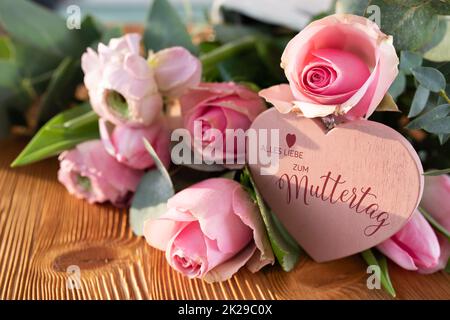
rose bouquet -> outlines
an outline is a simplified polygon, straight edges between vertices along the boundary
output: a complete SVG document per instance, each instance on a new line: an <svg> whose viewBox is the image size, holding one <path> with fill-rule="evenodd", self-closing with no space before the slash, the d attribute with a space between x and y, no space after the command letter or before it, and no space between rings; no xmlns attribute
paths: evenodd
<svg viewBox="0 0 450 320"><path fill-rule="evenodd" d="M236 134L228 138L227 133L246 132L258 116L273 105L280 113L319 120L329 129L347 123L372 117L404 134L417 150L426 169L442 168L426 172L424 194L420 204L400 231L361 254L368 264L380 266L382 286L391 294L396 295L388 273L385 256L407 270L429 273L447 268L450 254L450 178L447 174L450 160L447 153L450 124L446 65L431 61L439 54L440 37L430 37L431 31L449 22L443 15L450 14L450 4L440 1L420 5L430 20L424 21L422 16L413 19L430 28L428 35L410 36L402 29L408 27L409 19L399 22L393 18L394 11L408 10L400 1L375 1L371 6L349 5L352 1L337 1L336 10L314 20L294 36L288 29L265 34L256 26L237 26L242 37L230 37L226 25L216 29L216 39L193 42L167 0L155 0L143 36L136 33L116 34L112 38L99 34L72 58L62 61L58 70L67 77L81 67L83 78L86 102L63 111L46 122L12 165L21 166L59 154L60 166L58 179L72 195L92 203L109 202L116 206L129 207L130 226L136 235L145 237L149 245L165 252L168 263L184 275L212 282L227 280L243 266L254 272L277 261L285 271L290 271L305 254L279 218L279 213L270 210L247 166L249 141ZM64 77L53 75L40 110L46 110L52 103L52 95L64 90ZM25 42L27 36L9 27L13 23L0 15L0 20L14 40ZM23 6L44 16L49 13L24 1L19 1ZM80 44L83 34L78 32L74 43ZM295 143L295 136L286 139L289 147ZM94 29L92 20L86 20L85 27ZM42 113L42 120L47 120L48 114Z"/></svg>

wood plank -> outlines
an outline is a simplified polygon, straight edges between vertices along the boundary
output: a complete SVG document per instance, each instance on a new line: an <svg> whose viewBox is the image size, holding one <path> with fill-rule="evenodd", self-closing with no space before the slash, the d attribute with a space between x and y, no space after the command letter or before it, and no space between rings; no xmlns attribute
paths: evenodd
<svg viewBox="0 0 450 320"><path fill-rule="evenodd" d="M269 267L256 274L241 270L235 277L223 283L209 284L199 280L188 280L170 268L165 260L164 254L146 245L144 240L133 235L128 225L127 212L108 205L90 205L69 195L56 179L58 163L56 159L47 160L30 166L14 169L9 168L9 164L25 144L25 140L15 139L0 142L1 157L0 162L0 299L234 299L390 299L382 290L368 290L366 286L366 266L359 255L327 263L318 264L307 258L303 259L293 272L285 273L277 267ZM403 270L391 263L390 268L393 281L400 299L450 299L450 276L442 272L425 276ZM72 265L80 266L81 273L81 288L71 290L67 285L68 274L65 270Z"/></svg>

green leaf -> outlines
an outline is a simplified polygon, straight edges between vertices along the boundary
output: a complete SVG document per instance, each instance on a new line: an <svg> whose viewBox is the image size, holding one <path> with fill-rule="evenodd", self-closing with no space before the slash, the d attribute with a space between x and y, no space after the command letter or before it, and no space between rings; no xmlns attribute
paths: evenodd
<svg viewBox="0 0 450 320"><path fill-rule="evenodd" d="M191 38L177 13L167 0L154 0L149 14L145 28L143 39L146 51L151 50L156 51L174 46L181 46L187 49L194 54L198 54L198 48L192 44Z"/></svg>
<svg viewBox="0 0 450 320"><path fill-rule="evenodd" d="M63 124L68 121L82 116L91 110L90 105L81 105L58 114L45 124L36 134L11 165L13 167L21 166L54 156L61 152L72 148L82 142L99 138L98 124L98 120L92 121L74 129L70 128L64 128Z"/></svg>
<svg viewBox="0 0 450 320"><path fill-rule="evenodd" d="M143 230L144 222L150 218L154 219L167 211L167 200L175 194L174 188L169 174L149 142L144 139L143 143L155 162L156 168L145 174L140 183L134 196L130 210L129 222L132 230L135 234L139 236L143 235Z"/></svg>
<svg viewBox="0 0 450 320"><path fill-rule="evenodd" d="M121 27L113 27L104 31L101 37L101 42L106 44L113 38L117 38L122 36L123 35L123 31Z"/></svg>
<svg viewBox="0 0 450 320"><path fill-rule="evenodd" d="M391 282L388 271L388 267L387 262L385 257L381 258L379 262L374 254L371 249L367 249L361 253L362 256L368 265L376 265L380 268L381 274L381 278L380 280L382 285L386 292L392 296L392 297L396 297L396 293L394 288Z"/></svg>
<svg viewBox="0 0 450 320"><path fill-rule="evenodd" d="M77 56L85 49L79 32L67 28L64 19L58 15L30 1L20 0L9 1L0 1L0 23L13 39L33 46L42 50L61 57L68 56Z"/></svg>
<svg viewBox="0 0 450 320"><path fill-rule="evenodd" d="M450 274L450 259L449 259L446 266L444 270L445 272Z"/></svg>
<svg viewBox="0 0 450 320"><path fill-rule="evenodd" d="M431 123L426 123L426 124L422 126L422 129L431 133L438 134L449 134L450 132L450 116L446 116L448 117L437 119Z"/></svg>
<svg viewBox="0 0 450 320"><path fill-rule="evenodd" d="M434 68L430 67L417 67L412 69L412 72L417 81L424 87L434 92L438 92L441 90L445 90L446 85L446 81L444 75L438 70Z"/></svg>
<svg viewBox="0 0 450 320"><path fill-rule="evenodd" d="M443 0L439 0L437 1L432 1L430 4L437 14L444 15L450 15L450 3L447 1Z"/></svg>
<svg viewBox="0 0 450 320"><path fill-rule="evenodd" d="M336 13L349 13L357 15L364 16L365 13L368 5L369 4L369 0L337 0L335 6Z"/></svg>
<svg viewBox="0 0 450 320"><path fill-rule="evenodd" d="M405 50L416 51L421 49L432 37L439 24L438 17L435 10L429 5L429 1L423 0L415 1L393 0L372 0L369 5L377 5L380 9L381 16L380 18L382 31L389 35L393 35L394 45L397 50Z"/></svg>
<svg viewBox="0 0 450 320"><path fill-rule="evenodd" d="M400 71L392 84L389 89L389 93L393 98L394 100L404 92L406 88L406 77L402 70Z"/></svg>
<svg viewBox="0 0 450 320"><path fill-rule="evenodd" d="M406 75L410 75L411 73L411 69L415 68L416 67L420 67L422 64L423 60L422 56L416 53L411 52L407 51L403 51L401 52L400 63L400 68Z"/></svg>
<svg viewBox="0 0 450 320"><path fill-rule="evenodd" d="M430 93L430 91L426 88L421 85L419 85L414 95L414 96L408 116L410 118L414 117L421 113L424 109L428 100Z"/></svg>
<svg viewBox="0 0 450 320"><path fill-rule="evenodd" d="M447 238L448 241L450 241L450 231L448 230L444 227L438 222L423 208L419 206L418 209L430 224L440 233Z"/></svg>
<svg viewBox="0 0 450 320"><path fill-rule="evenodd" d="M446 168L448 169L436 170L431 170L423 173L423 175L428 176L437 176L441 175L448 174L450 173L450 168Z"/></svg>
<svg viewBox="0 0 450 320"><path fill-rule="evenodd" d="M435 122L447 116L450 112L450 104L444 104L439 106L438 106L418 117L409 123L406 127L406 128L411 129L419 129L432 126Z"/></svg>
<svg viewBox="0 0 450 320"><path fill-rule="evenodd" d="M273 251L277 259L284 271L288 271L292 270L300 258L301 250L298 245L285 229L277 218L269 209L266 205L254 182L248 169L249 168L245 168L241 176L241 183L249 192L251 196L256 202L260 210L261 216L265 225Z"/></svg>
<svg viewBox="0 0 450 320"><path fill-rule="evenodd" d="M431 43L426 46L425 51L424 57L429 60L439 62L450 61L450 20L446 17L440 17L438 30L435 34Z"/></svg>
<svg viewBox="0 0 450 320"><path fill-rule="evenodd" d="M73 97L73 95L77 85L82 77L79 60L75 60L67 56L61 63L53 73L46 91L43 96L39 108L39 124L43 124L56 114L66 109Z"/></svg>

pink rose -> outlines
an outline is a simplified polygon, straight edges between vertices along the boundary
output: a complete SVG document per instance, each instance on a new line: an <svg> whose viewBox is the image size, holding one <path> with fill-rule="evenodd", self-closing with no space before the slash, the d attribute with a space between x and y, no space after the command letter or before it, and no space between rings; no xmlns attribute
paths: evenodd
<svg viewBox="0 0 450 320"><path fill-rule="evenodd" d="M102 117L117 125L125 124L137 127L150 125L162 110L163 101L158 89L153 72L147 62L139 53L140 34L128 34L120 38L111 39L108 46L98 44L98 54L89 47L82 57L82 68L85 74L84 81L89 93L90 101L94 110Z"/></svg>
<svg viewBox="0 0 450 320"><path fill-rule="evenodd" d="M60 168L58 172L58 179L67 189L69 193L79 198L85 199L90 203L100 203L108 201L117 206L126 206L142 177L142 172L130 168L118 162L106 152L100 140L92 140L80 144L73 150L63 152L59 157L60 163Z"/></svg>
<svg viewBox="0 0 450 320"><path fill-rule="evenodd" d="M435 232L420 212L417 210L408 222L402 229L389 239L376 246L381 252L403 268L409 270L416 270L422 273L427 273L431 270L435 270L439 263L440 251L439 243Z"/></svg>
<svg viewBox="0 0 450 320"><path fill-rule="evenodd" d="M275 86L261 91L260 95L275 106L282 113L287 113L291 111L301 112L305 117L322 117L332 114L341 115L345 114L347 118L369 117L374 111L383 98L398 73L397 65L399 61L392 43L392 37L384 34L375 23L363 17L346 14L335 14L311 23L289 42L281 58L281 64L289 83Z"/></svg>
<svg viewBox="0 0 450 320"><path fill-rule="evenodd" d="M195 123L200 124L201 143L198 145L202 148L206 146L213 146L219 142L209 129L214 129L219 131L223 140L223 154L215 158L203 153L203 149L196 151L202 154L205 159L215 161L219 164L228 158L243 158L245 155L245 146L235 147L231 155L226 154L226 148L225 129L238 129L247 130L255 118L266 109L265 105L261 98L254 92L244 86L230 82L228 83L202 83L197 87L190 90L180 99L182 116L185 128L187 128L195 138Z"/></svg>
<svg viewBox="0 0 450 320"><path fill-rule="evenodd" d="M425 186L423 195L420 206L438 222L442 226L448 231L450 231L450 176L446 175L442 175L438 176L425 176ZM445 268L450 258L450 241L440 233L436 231L441 249L441 253L438 264L434 270L430 270L430 272L437 271Z"/></svg>
<svg viewBox="0 0 450 320"><path fill-rule="evenodd" d="M269 241L257 208L247 193L240 184L232 180L221 178L215 178L202 181L176 194L168 201L166 213L156 219L146 221L144 227L144 234L147 241L151 246L166 252L166 257L170 265L178 271L190 278L201 278L210 282L227 280L245 264L253 273L268 264L273 264L274 260Z"/></svg>
<svg viewBox="0 0 450 320"><path fill-rule="evenodd" d="M156 52L158 53L150 53L149 62L154 71L157 84L163 95L171 97L178 97L185 93L190 88L197 86L200 82L202 74L202 66L200 60L191 54L189 51L182 47L172 47Z"/></svg>
<svg viewBox="0 0 450 320"><path fill-rule="evenodd" d="M154 166L154 161L144 146L143 139L148 140L165 166L168 167L170 163L170 154L169 149L170 141L169 132L163 119L159 118L151 126L140 128L134 128L123 125L115 126L108 122L102 119L99 120L99 125L101 137L105 148L109 154L116 158L119 162L135 169L148 169Z"/></svg>

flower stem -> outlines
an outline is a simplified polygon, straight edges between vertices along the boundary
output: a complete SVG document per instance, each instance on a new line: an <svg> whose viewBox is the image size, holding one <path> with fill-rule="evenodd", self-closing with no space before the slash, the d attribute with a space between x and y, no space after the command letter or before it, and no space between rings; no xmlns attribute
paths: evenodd
<svg viewBox="0 0 450 320"><path fill-rule="evenodd" d="M447 103L450 104L450 99L447 95L445 91L446 90L440 90L439 95L446 100Z"/></svg>
<svg viewBox="0 0 450 320"><path fill-rule="evenodd" d="M204 69L208 69L215 66L217 63L221 62L234 55L240 52L245 51L254 47L257 41L257 37L253 36L248 36L241 39L234 41L230 42L207 53L201 56L200 57Z"/></svg>
<svg viewBox="0 0 450 320"><path fill-rule="evenodd" d="M450 241L450 232L435 220L426 210L421 207L418 207L418 209L428 222L438 231L443 235Z"/></svg>

